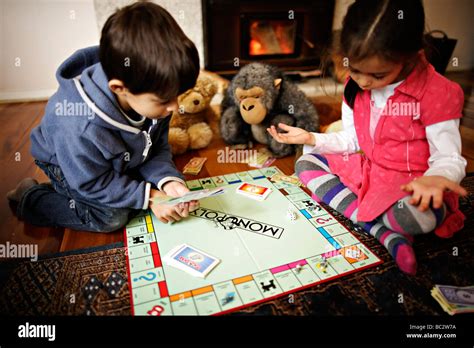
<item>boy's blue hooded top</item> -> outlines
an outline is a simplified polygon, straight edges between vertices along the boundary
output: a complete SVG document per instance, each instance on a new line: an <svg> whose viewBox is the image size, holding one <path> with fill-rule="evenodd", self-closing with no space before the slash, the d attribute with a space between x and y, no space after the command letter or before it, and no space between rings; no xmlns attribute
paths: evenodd
<svg viewBox="0 0 474 348"><path fill-rule="evenodd" d="M72 190L89 201L115 208L147 209L151 185L161 188L164 183L173 180L183 182L181 173L174 166L168 142L168 133L170 117L156 120L147 119L142 128L134 127L125 117L108 85L108 80L99 61L98 46L78 50L60 66L56 74L60 89L49 99L41 124L33 130L31 135L32 155L38 160L58 165L62 170L67 182Z"/></svg>

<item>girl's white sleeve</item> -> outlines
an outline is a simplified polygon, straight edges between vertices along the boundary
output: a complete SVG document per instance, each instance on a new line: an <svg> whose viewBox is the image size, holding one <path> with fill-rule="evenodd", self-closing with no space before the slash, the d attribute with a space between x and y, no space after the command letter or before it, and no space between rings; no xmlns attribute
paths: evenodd
<svg viewBox="0 0 474 348"><path fill-rule="evenodd" d="M453 119L426 126L426 134L429 145L430 152L430 156L428 160L429 169L423 174L426 176L432 176L437 175L446 177L446 178L459 184L465 176L465 169L467 162L461 155L461 138L459 130L459 119Z"/></svg>
<svg viewBox="0 0 474 348"><path fill-rule="evenodd" d="M303 153L334 154L349 154L354 153L360 150L355 129L354 122L353 111L343 100L341 112L342 110L342 118L343 130L338 132L330 133L310 133L313 135L315 142L315 146L304 145L303 149Z"/></svg>

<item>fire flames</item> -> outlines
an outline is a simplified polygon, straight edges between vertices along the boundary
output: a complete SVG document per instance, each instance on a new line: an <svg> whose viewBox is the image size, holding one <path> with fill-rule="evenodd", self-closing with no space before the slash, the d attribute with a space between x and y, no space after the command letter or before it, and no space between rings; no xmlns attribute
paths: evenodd
<svg viewBox="0 0 474 348"><path fill-rule="evenodd" d="M295 34L295 21L273 20L255 20L250 23L250 31L249 54L254 56L261 55L290 54L294 53L294 48L295 42L294 38Z"/></svg>

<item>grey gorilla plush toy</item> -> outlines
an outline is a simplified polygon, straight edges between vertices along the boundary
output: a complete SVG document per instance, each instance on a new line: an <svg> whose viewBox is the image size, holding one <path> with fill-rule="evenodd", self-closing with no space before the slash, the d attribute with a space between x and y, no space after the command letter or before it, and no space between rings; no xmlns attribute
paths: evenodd
<svg viewBox="0 0 474 348"><path fill-rule="evenodd" d="M274 124L281 133L282 130L277 127L278 123L282 123L292 126L299 127L311 132L317 131L319 127L319 121L317 113L313 105L297 87L274 66L258 63L252 63L243 67L230 83L221 105L220 133L225 142L229 144L239 144L248 143L252 138L261 144L266 144L276 157L282 157L293 154L295 150L295 145L282 144L275 141L265 129Z"/></svg>

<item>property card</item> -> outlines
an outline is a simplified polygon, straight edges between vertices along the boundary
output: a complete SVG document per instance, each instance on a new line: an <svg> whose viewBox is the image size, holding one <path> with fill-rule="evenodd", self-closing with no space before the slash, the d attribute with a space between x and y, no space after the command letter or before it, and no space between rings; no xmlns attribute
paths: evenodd
<svg viewBox="0 0 474 348"><path fill-rule="evenodd" d="M271 189L266 187L248 183L242 183L236 190L237 193L257 200L263 200L267 198L268 196L272 191Z"/></svg>
<svg viewBox="0 0 474 348"><path fill-rule="evenodd" d="M261 148L261 149L257 151L257 155L249 159L248 164L249 166L258 168L262 168L270 166L276 159L272 155L271 151L266 148Z"/></svg>
<svg viewBox="0 0 474 348"><path fill-rule="evenodd" d="M207 159L208 158L200 157L194 157L186 164L183 170L184 175L185 174L190 174L197 175L201 170L203 166Z"/></svg>
<svg viewBox="0 0 474 348"><path fill-rule="evenodd" d="M302 184L298 177L292 176L288 176L283 174L277 173L271 177L271 179L272 181L277 182L285 182L294 185L298 186L302 186Z"/></svg>
<svg viewBox="0 0 474 348"><path fill-rule="evenodd" d="M164 257L165 262L169 265L182 270L194 276L205 278L215 267L219 264L220 260L204 252L186 244L183 244L172 250Z"/></svg>

